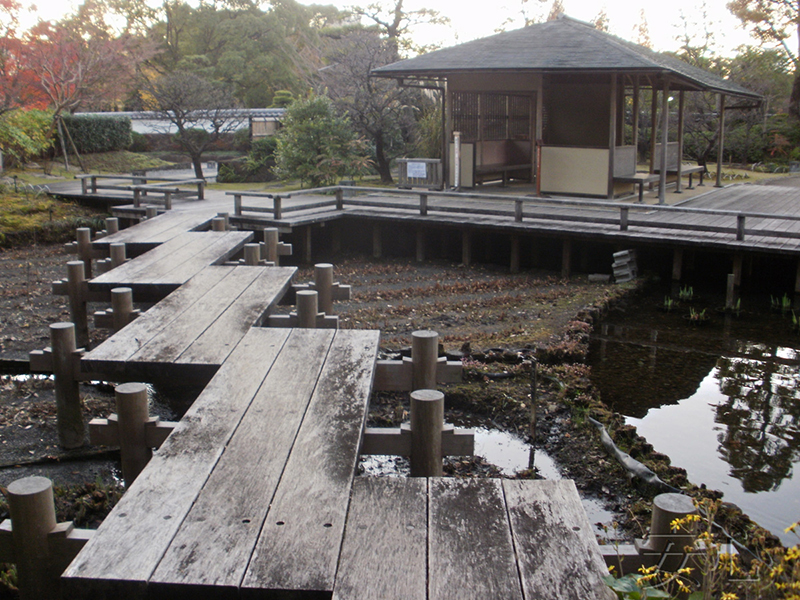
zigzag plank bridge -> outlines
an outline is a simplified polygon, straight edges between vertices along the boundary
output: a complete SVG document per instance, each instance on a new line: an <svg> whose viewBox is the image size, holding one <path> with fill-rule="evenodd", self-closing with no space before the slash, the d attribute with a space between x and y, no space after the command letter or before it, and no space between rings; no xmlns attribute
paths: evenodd
<svg viewBox="0 0 800 600"><path fill-rule="evenodd" d="M572 482L358 477L354 474L364 439L369 396L381 378L377 359L379 331L266 327L275 304L289 291L295 268L230 264L254 233L243 231L205 231L224 201L203 200L180 205L174 210L94 242L90 255L105 256L115 243L124 243L134 258L88 281L89 294L100 299L120 284L133 289L133 297L158 303L80 359L81 373L114 381L193 378L208 384L105 521L63 574L64 598L331 598L374 599L611 598L601 579L606 567ZM327 206L297 210L294 225L330 218ZM381 221L400 217L396 209L379 208ZM121 207L118 213L131 215L136 209Z"/></svg>

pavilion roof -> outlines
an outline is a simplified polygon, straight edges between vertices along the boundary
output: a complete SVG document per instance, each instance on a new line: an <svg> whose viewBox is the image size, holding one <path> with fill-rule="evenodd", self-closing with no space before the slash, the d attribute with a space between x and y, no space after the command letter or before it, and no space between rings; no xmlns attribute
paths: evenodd
<svg viewBox="0 0 800 600"><path fill-rule="evenodd" d="M661 86L665 77L669 78L671 89L702 90L758 100L761 96L717 75L690 65L674 57L657 52L596 29L592 25L561 15L558 19L525 27L442 49L375 69L371 73L381 77L426 79L446 77L450 74L488 72L530 72L568 74L604 74L613 73L650 76L650 84Z"/></svg>

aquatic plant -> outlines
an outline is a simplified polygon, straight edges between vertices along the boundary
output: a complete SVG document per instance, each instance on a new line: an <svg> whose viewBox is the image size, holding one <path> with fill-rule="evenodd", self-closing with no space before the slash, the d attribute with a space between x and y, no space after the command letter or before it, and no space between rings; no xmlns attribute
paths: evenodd
<svg viewBox="0 0 800 600"><path fill-rule="evenodd" d="M690 286L680 288L679 293L679 300L684 301L691 301L693 298L693 288Z"/></svg>
<svg viewBox="0 0 800 600"><path fill-rule="evenodd" d="M664 301L663 308L666 312L670 312L678 306L678 302L669 296L665 296Z"/></svg>

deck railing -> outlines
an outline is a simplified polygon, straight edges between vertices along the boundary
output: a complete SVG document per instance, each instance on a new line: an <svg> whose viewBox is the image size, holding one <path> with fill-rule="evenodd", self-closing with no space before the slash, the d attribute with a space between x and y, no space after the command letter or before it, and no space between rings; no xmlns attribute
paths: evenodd
<svg viewBox="0 0 800 600"><path fill-rule="evenodd" d="M783 238L800 238L800 231L783 230L787 223L800 221L800 215L784 214L660 205L647 205L582 199L525 197L496 194L403 190L367 187L343 186L331 186L283 193L245 192L226 192L234 197L234 215L241 216L246 212L270 213L275 221L280 221L286 213L332 207L341 212L346 206L418 211L420 216L428 216L429 212L508 217L519 224L528 219L563 221L594 224L617 225L622 232L635 227L732 234L737 241L744 241L747 235ZM635 215L644 213L678 214L727 217L734 220L732 224L711 224L636 218ZM283 206L283 199L331 194L333 198L289 206ZM780 222L772 229L747 229L747 219L766 219ZM566 207L601 210L606 214L569 214L546 210ZM274 206L247 206L242 201L248 197L271 198ZM459 206L431 204L431 199L457 199L465 202ZM469 203L474 200L497 202L497 207L474 206ZM356 194L383 194L383 197L358 198ZM418 197L418 203L403 202L402 198Z"/></svg>
<svg viewBox="0 0 800 600"><path fill-rule="evenodd" d="M204 199L205 180L194 178L180 179L131 175L80 174L76 176L81 182L81 191L83 195L97 194L100 189L133 192L133 205L138 208L141 204L141 198L154 193L163 196L165 206L167 210L171 209L171 199L181 196L195 197L200 200ZM177 188L177 186L196 186L196 191ZM112 183L102 183L103 180L110 180ZM115 181L130 182L132 183L114 183Z"/></svg>

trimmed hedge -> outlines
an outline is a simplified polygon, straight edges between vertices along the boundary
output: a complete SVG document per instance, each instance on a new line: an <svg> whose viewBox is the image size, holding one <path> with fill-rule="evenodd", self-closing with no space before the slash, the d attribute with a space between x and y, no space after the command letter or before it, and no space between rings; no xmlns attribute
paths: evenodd
<svg viewBox="0 0 800 600"><path fill-rule="evenodd" d="M110 116L106 117L75 115L64 115L62 119L79 152L84 153L108 152L128 149L132 142L132 130L130 118L124 117Z"/></svg>

